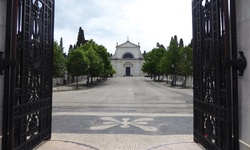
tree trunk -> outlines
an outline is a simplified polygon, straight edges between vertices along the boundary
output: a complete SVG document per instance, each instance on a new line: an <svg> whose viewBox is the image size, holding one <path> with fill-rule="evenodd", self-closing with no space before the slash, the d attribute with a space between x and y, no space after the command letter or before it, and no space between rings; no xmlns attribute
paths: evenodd
<svg viewBox="0 0 250 150"><path fill-rule="evenodd" d="M77 88L78 90L78 76L76 76Z"/></svg>
<svg viewBox="0 0 250 150"><path fill-rule="evenodd" d="M91 75L91 84L93 84L93 77Z"/></svg>
<svg viewBox="0 0 250 150"><path fill-rule="evenodd" d="M75 76L71 76L71 83L74 83L75 82L74 78L75 80Z"/></svg>
<svg viewBox="0 0 250 150"><path fill-rule="evenodd" d="M185 76L184 79L183 83L183 87L186 88L186 84L187 76Z"/></svg>
<svg viewBox="0 0 250 150"><path fill-rule="evenodd" d="M176 87L176 73L174 76L174 84Z"/></svg>

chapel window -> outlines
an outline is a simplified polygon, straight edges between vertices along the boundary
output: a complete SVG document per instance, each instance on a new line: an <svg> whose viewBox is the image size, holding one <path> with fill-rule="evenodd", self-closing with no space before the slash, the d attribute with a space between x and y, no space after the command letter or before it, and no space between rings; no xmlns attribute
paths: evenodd
<svg viewBox="0 0 250 150"><path fill-rule="evenodd" d="M130 53L125 53L122 58L125 59L130 59L135 57Z"/></svg>

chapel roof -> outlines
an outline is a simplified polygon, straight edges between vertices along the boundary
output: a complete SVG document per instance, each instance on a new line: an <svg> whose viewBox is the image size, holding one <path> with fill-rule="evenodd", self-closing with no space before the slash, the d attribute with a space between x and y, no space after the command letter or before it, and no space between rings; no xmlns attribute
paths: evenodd
<svg viewBox="0 0 250 150"><path fill-rule="evenodd" d="M140 47L140 46L133 43L128 40L126 42L116 46L117 47Z"/></svg>

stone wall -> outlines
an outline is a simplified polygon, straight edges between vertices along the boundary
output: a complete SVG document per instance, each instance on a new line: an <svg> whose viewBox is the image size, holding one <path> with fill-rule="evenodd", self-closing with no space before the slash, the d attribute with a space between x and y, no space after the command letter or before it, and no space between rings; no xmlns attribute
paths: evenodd
<svg viewBox="0 0 250 150"><path fill-rule="evenodd" d="M0 51L3 52L5 51L5 35L6 19L6 14L7 0L0 0ZM3 90L4 76L2 75L0 75L0 145L2 145L2 133L3 117L3 92L4 88Z"/></svg>
<svg viewBox="0 0 250 150"><path fill-rule="evenodd" d="M239 128L240 146L240 150L250 150L250 8L249 10L250 5L250 1L248 0L236 0L236 5L237 33L237 42L238 48L237 46L238 51L243 51L247 59L248 63L247 67L243 76L239 78Z"/></svg>

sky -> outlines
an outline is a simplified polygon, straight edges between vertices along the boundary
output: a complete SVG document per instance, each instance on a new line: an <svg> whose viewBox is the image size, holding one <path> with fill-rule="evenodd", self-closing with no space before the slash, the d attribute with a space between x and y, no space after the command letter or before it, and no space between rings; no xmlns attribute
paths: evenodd
<svg viewBox="0 0 250 150"><path fill-rule="evenodd" d="M97 44L105 46L108 52L114 54L116 49L116 43L121 44L127 41L127 39L134 44L140 43L141 52L149 51L156 47L157 42L164 45L166 48L169 44L172 36L177 35L179 41L181 37L184 41L184 45L188 45L190 43L192 36L192 13L191 0L55 0L55 16L54 39L59 42L61 37L63 38L64 53L65 51L67 53L70 44L74 45L76 43L78 32L80 26L84 31L86 41L87 40L93 39Z"/></svg>

